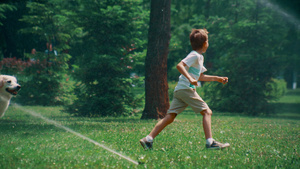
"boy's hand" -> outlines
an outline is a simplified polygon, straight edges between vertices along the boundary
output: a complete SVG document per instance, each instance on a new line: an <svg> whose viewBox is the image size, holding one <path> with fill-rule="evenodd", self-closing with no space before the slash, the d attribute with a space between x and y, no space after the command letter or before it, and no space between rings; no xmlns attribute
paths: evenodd
<svg viewBox="0 0 300 169"><path fill-rule="evenodd" d="M198 81L193 78L192 78L188 81L190 81L190 84L197 86L198 86Z"/></svg>
<svg viewBox="0 0 300 169"><path fill-rule="evenodd" d="M218 80L217 81L223 84L226 84L228 81L228 77L218 77Z"/></svg>

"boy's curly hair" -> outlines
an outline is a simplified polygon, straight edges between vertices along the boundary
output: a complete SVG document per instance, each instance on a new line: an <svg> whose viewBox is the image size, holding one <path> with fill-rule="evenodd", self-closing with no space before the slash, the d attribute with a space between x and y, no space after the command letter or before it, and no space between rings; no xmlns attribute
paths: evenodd
<svg viewBox="0 0 300 169"><path fill-rule="evenodd" d="M206 40L207 42L208 38L208 33L209 33L205 28L203 29L192 29L192 30L189 37L190 37L190 42L193 50L197 50L202 48Z"/></svg>

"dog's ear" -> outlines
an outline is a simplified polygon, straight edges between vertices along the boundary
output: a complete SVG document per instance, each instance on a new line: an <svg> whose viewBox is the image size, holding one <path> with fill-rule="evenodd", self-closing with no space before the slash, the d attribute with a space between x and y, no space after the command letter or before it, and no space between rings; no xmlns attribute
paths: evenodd
<svg viewBox="0 0 300 169"><path fill-rule="evenodd" d="M4 85L3 77L0 75L0 87L1 89Z"/></svg>

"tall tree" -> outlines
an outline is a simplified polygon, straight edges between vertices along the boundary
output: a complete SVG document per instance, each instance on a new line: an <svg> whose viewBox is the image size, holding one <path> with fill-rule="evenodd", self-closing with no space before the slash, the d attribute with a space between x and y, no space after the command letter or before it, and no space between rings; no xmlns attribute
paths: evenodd
<svg viewBox="0 0 300 169"><path fill-rule="evenodd" d="M72 55L77 55L74 68L76 78L80 83L75 89L75 95L79 98L74 101L73 105L69 106L68 111L73 114L83 116L113 116L128 115L132 113L135 106L135 98L131 91L132 83L130 76L137 52L146 42L139 38L145 34L144 29L143 19L149 16L140 8L142 1L132 0L103 0L99 1L91 0L77 0L78 3L76 20L77 24L83 28L84 34L81 42L77 42L76 49L72 49Z"/></svg>
<svg viewBox="0 0 300 169"><path fill-rule="evenodd" d="M148 44L147 53L145 61L145 92L146 96L145 103L145 108L143 112L142 119L156 119L164 117L169 107L168 85L167 78L167 57L169 52L170 32L170 20L171 0L152 0L151 3L150 22L148 36Z"/></svg>
<svg viewBox="0 0 300 169"><path fill-rule="evenodd" d="M67 52L70 48L69 43L79 34L77 30L79 29L69 18L75 14L65 8L69 5L66 1L52 0L48 1L29 1L25 4L28 9L28 14L22 16L20 20L28 25L20 30L21 34L25 34L32 35L33 38L28 39L28 43L33 43L34 45L31 53L25 53L25 56L29 58L33 61L31 65L25 72L27 76L24 82L24 86L22 103L25 104L54 105L60 102L58 98L61 92L61 82L64 78L65 74L68 69L68 62L71 57ZM39 89L38 91L31 89Z"/></svg>

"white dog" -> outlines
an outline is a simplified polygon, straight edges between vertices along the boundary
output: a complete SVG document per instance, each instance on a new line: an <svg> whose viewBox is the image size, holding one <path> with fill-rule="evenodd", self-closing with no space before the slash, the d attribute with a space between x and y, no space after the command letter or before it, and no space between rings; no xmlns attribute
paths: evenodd
<svg viewBox="0 0 300 169"><path fill-rule="evenodd" d="M17 80L15 77L6 75L0 75L0 117L2 117L7 109L9 105L10 101L12 97L12 96L17 94L21 87L17 82Z"/></svg>

